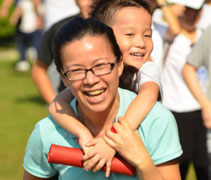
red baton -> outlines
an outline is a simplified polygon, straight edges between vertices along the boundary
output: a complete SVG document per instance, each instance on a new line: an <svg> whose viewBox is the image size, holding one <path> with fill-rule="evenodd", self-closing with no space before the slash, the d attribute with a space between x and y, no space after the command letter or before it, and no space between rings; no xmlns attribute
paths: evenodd
<svg viewBox="0 0 211 180"><path fill-rule="evenodd" d="M48 156L48 162L51 163L61 164L73 166L78 167L83 167L82 156L83 158L83 152L81 149L77 148L66 147L53 144L52 143ZM129 176L136 176L136 171L135 167L130 164L125 160L121 157L118 156L113 158L111 166L111 172L116 173L123 174ZM105 165L104 168L101 170L105 171L106 169Z"/></svg>

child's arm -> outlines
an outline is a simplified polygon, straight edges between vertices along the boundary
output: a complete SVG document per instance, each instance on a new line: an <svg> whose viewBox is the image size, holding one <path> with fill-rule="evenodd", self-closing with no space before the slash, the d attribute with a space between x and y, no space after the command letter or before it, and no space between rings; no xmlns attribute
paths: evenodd
<svg viewBox="0 0 211 180"><path fill-rule="evenodd" d="M160 88L159 85L153 82L145 82L140 88L137 96L131 103L126 112L124 116L125 119L129 122L132 129L134 130L138 129L137 128L145 117L150 111L156 102L157 101Z"/></svg>
<svg viewBox="0 0 211 180"><path fill-rule="evenodd" d="M140 85L137 97L132 101L125 114L124 117L129 123L130 124L132 129L135 131L145 117L150 111L158 99L160 90L160 86L161 84L160 82L161 76L159 68L152 62L146 62L139 71L140 77L139 85Z"/></svg>
<svg viewBox="0 0 211 180"><path fill-rule="evenodd" d="M77 119L73 110L70 106L69 104L70 102L73 98L73 96L72 96L69 88L66 88L65 90L58 94L54 100L49 106L49 112L55 121L57 123L62 127L73 134L74 135L79 138L79 143L83 150L86 152L86 148L85 144L89 142L93 137L89 130Z"/></svg>
<svg viewBox="0 0 211 180"><path fill-rule="evenodd" d="M111 162L115 154L115 150L107 145L103 140L99 140L100 138L95 139L94 140L92 135L88 129L77 119L72 109L69 104L73 97L70 92L69 88L66 88L65 90L58 94L54 101L49 105L49 113L58 124L65 129L70 132L74 135L79 138L79 143L83 150L85 154L84 158L84 162L83 164L85 169L88 170L92 169L95 172L99 170L106 164L106 176L108 177L110 173L110 168Z"/></svg>

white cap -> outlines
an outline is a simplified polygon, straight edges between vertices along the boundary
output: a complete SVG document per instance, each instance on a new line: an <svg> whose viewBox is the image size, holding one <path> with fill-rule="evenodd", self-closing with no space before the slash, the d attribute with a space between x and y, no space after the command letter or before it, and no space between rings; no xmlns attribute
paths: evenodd
<svg viewBox="0 0 211 180"><path fill-rule="evenodd" d="M202 6L204 2L204 0L168 0L169 3L174 3L183 5L190 8L196 9L200 9Z"/></svg>

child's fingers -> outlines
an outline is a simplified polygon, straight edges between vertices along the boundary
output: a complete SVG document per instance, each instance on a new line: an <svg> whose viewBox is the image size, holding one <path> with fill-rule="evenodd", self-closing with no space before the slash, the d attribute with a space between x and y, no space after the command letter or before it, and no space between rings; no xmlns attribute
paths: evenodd
<svg viewBox="0 0 211 180"><path fill-rule="evenodd" d="M111 161L107 161L106 164L106 177L109 177L110 176L111 166Z"/></svg>
<svg viewBox="0 0 211 180"><path fill-rule="evenodd" d="M91 140L87 143L86 144L87 147L94 146L97 144L98 140L94 139Z"/></svg>
<svg viewBox="0 0 211 180"><path fill-rule="evenodd" d="M105 159L101 159L95 166L93 169L93 172L96 172L102 169L105 164Z"/></svg>
<svg viewBox="0 0 211 180"><path fill-rule="evenodd" d="M96 152L92 149L91 149L87 151L88 152L84 154L82 158L82 161L85 161L91 158L96 155Z"/></svg>
<svg viewBox="0 0 211 180"><path fill-rule="evenodd" d="M100 159L101 158L97 155L95 155L95 156L85 162L84 162L83 166L84 164L84 169L87 170L89 170L93 168L94 166L95 168L95 166L98 162Z"/></svg>
<svg viewBox="0 0 211 180"><path fill-rule="evenodd" d="M92 149L89 147L84 146L83 148L82 146L82 149L84 153L84 154L88 153L89 149Z"/></svg>

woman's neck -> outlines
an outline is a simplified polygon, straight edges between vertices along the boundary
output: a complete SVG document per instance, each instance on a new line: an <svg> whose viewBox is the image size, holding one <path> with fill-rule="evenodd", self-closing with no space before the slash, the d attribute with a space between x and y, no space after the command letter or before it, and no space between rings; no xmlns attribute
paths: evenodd
<svg viewBox="0 0 211 180"><path fill-rule="evenodd" d="M111 127L114 120L117 114L119 106L119 97L118 92L115 98L111 104L109 108L107 108L107 110L102 112L98 112L84 111L83 108L79 107L79 104L78 107L77 106L80 121L88 128L94 137L99 136L103 136L106 130Z"/></svg>

